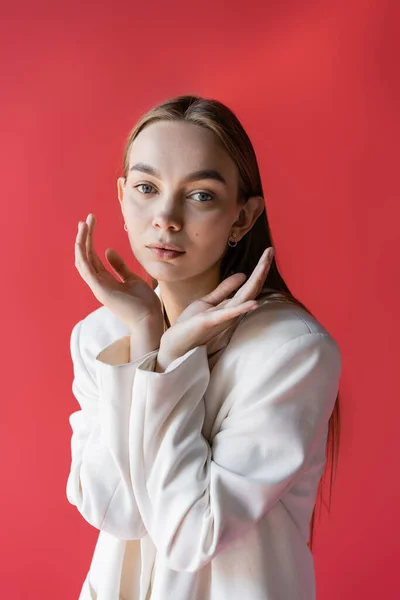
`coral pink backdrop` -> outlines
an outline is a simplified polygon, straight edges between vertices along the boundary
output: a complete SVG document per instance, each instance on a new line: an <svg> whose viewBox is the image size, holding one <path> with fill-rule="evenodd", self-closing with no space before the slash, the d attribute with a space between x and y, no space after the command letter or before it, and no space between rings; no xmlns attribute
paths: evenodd
<svg viewBox="0 0 400 600"><path fill-rule="evenodd" d="M74 244L78 221L92 211L99 217L95 241L101 257L107 247L114 247L142 274L129 249L116 192L125 137L138 117L151 106L175 94L196 93L222 100L238 114L254 143L259 160L279 266L291 290L304 301L338 341L343 355L342 394L342 438L339 468L330 514L323 508L316 532L315 559L319 600L398 599L399 508L400 409L397 374L399 358L399 155L398 2L383 0L248 2L206 0L200 3L65 2L18 1L0 6L0 46L1 216L0 223L2 330L1 357L2 407L0 439L2 461L0 595L8 600L76 600L89 564L98 532L67 502L65 491L70 461L70 428L67 417L79 407L71 392L72 372L68 340L74 323L99 306L74 267Z"/></svg>

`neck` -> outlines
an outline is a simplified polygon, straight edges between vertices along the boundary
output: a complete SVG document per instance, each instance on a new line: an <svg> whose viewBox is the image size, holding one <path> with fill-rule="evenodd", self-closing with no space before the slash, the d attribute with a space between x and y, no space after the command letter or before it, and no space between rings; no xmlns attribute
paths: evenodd
<svg viewBox="0 0 400 600"><path fill-rule="evenodd" d="M212 292L219 284L216 274L211 278L209 273L208 279L193 281L186 280L175 282L158 281L158 292L164 308L164 317L167 327L172 326L176 321L182 312L194 301Z"/></svg>

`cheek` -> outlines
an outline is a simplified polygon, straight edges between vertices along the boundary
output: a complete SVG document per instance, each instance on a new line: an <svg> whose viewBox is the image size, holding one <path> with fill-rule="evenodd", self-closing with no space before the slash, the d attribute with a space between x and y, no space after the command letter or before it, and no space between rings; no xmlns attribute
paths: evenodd
<svg viewBox="0 0 400 600"><path fill-rule="evenodd" d="M217 213L214 215L209 215L200 223L194 223L191 227L192 231L194 232L192 237L199 241L200 238L211 241L218 246L222 245L223 246L230 233L230 222L226 219L226 215L221 215L221 213Z"/></svg>
<svg viewBox="0 0 400 600"><path fill-rule="evenodd" d="M225 226L219 220L214 223L210 224L205 228L201 228L197 227L193 229L193 233L189 235L191 240L193 253L192 254L193 259L205 266L214 262L222 257L227 247L227 243L230 231L229 228L229 224Z"/></svg>
<svg viewBox="0 0 400 600"><path fill-rule="evenodd" d="M140 203L132 197L127 197L124 204L124 215L126 219L130 224L131 229L139 228L142 223L152 217L147 214L146 210L142 203Z"/></svg>

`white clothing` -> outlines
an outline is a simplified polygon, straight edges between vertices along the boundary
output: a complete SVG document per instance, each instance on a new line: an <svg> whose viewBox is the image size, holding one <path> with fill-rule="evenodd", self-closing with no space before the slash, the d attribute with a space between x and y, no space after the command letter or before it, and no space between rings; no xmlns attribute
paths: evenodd
<svg viewBox="0 0 400 600"><path fill-rule="evenodd" d="M209 344L194 348L168 365L164 373L154 373L157 350L129 363L117 363L129 340L129 330L107 307L98 308L74 326L71 336L71 352L74 370L73 392L81 408L69 417L72 430L71 448L72 460L66 488L67 498L90 524L100 530L93 557L78 600L316 600L314 561L308 546L310 521L326 459L325 452L329 421L338 391L342 360L337 342L316 319L297 305L278 296L267 299L257 309L240 316L236 323L214 338Z"/></svg>

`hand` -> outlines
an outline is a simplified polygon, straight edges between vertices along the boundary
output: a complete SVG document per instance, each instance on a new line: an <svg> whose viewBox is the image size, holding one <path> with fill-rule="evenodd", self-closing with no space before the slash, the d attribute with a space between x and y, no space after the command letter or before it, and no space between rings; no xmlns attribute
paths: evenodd
<svg viewBox="0 0 400 600"><path fill-rule="evenodd" d="M75 265L81 276L91 289L96 298L116 314L133 332L138 326L142 327L147 323L151 323L153 328L159 326L160 334L163 330L163 319L161 303L157 295L147 283L129 269L120 255L112 248L107 249L105 253L108 262L114 272L121 278L122 282L118 281L106 268L95 251L93 245L93 232L96 221L95 214L89 214L85 222L79 222L75 246Z"/></svg>
<svg viewBox="0 0 400 600"><path fill-rule="evenodd" d="M254 300L261 290L273 259L274 249L270 247L264 252L249 279L236 293L232 298L226 298L246 280L246 275L242 273L237 273L223 280L214 291L190 304L180 315L174 324L162 334L157 361L157 371L162 372L170 362L183 355L191 349L206 344L215 336L231 325L241 314L258 307L259 303Z"/></svg>

